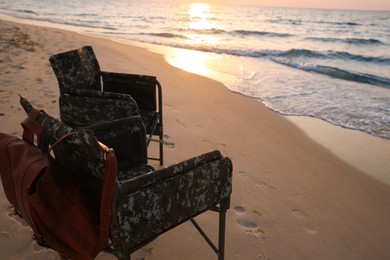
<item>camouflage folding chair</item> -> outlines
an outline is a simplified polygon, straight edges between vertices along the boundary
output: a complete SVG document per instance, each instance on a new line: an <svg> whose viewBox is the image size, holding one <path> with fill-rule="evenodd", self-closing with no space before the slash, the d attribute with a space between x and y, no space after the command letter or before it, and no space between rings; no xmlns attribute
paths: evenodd
<svg viewBox="0 0 390 260"><path fill-rule="evenodd" d="M99 206L104 161L97 140L114 149L118 164L118 174L111 209L110 244L106 251L114 255L119 259L129 259L132 253L149 243L160 235L187 221L191 221L220 259L224 259L225 243L225 227L226 213L230 206L230 198L232 190L232 163L230 159L222 156L219 151L212 151L162 169L156 170L146 164L144 155L147 149L145 139L145 129L140 116L135 116L98 124L84 129L83 139L76 140L72 137L60 143L54 148L55 157L65 168L74 173L80 175L86 195L91 199L91 205ZM47 144L51 145L63 135L73 131L71 127L41 111L37 119L38 123L43 126L43 139ZM193 218L209 210L219 212L219 224L218 247L214 244L196 222ZM31 103L21 98L21 104L28 114L31 109Z"/></svg>
<svg viewBox="0 0 390 260"><path fill-rule="evenodd" d="M100 71L100 67L93 50L91 46L86 46L79 49L69 51L51 56L49 59L58 81L60 90L60 113L62 121L74 127L86 126L107 121L118 119L123 117L122 111L117 114L113 113L117 106L111 106L118 98L122 103L126 102L122 99L134 99L138 109L133 110L134 106L130 105L128 115L140 114L148 136L147 145L152 141L159 141L159 157L148 159L157 160L163 165L163 128L162 105L162 88L156 77L152 76L107 72ZM104 114L107 110L110 111L111 116L105 118ZM98 111L96 117L87 111ZM87 112L82 113L75 107L80 107ZM122 104L124 109L127 104ZM158 138L153 138L153 136L158 136Z"/></svg>

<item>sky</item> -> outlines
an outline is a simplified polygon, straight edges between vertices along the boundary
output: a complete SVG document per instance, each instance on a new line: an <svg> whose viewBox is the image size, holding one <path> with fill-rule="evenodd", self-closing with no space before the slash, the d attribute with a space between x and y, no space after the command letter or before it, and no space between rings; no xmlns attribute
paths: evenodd
<svg viewBox="0 0 390 260"><path fill-rule="evenodd" d="M374 10L385 10L390 11L390 0L154 0L154 1L183 3L194 2L201 2L211 4L229 4L252 5L268 6L283 7L293 7L316 8L345 9L351 9Z"/></svg>

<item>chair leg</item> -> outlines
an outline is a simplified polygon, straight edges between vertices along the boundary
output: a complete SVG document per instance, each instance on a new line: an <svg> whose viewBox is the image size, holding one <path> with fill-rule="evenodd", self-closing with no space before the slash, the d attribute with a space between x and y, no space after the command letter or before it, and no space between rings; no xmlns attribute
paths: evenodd
<svg viewBox="0 0 390 260"><path fill-rule="evenodd" d="M160 151L159 150L160 158L160 165L163 165L163 145L164 147L163 139L163 135L161 132L160 137L159 149ZM161 131L162 133L162 130Z"/></svg>
<svg viewBox="0 0 390 260"><path fill-rule="evenodd" d="M218 252L218 260L224 260L225 242L225 237L226 219L226 209L222 208L220 209L219 218L219 233Z"/></svg>
<svg viewBox="0 0 390 260"><path fill-rule="evenodd" d="M128 247L124 248L123 249L123 256L122 260L131 260L131 258L130 251Z"/></svg>
<svg viewBox="0 0 390 260"><path fill-rule="evenodd" d="M211 209L213 211L219 212L219 227L218 233L219 231L218 240L218 249L214 244L208 237L194 219L190 219L190 220L195 227L205 240L218 256L218 260L224 260L225 242L226 218L226 214L227 210L229 207L229 200L224 200L226 201L221 202L219 208L216 207Z"/></svg>

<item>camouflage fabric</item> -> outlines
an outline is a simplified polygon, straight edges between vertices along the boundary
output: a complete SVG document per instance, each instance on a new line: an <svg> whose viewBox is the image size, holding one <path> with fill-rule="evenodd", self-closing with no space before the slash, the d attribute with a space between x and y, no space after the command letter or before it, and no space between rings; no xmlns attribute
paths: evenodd
<svg viewBox="0 0 390 260"><path fill-rule="evenodd" d="M119 93L130 94L135 99L139 106L140 110L157 110L156 102L157 82L158 84L157 78L153 76L132 74L121 73L107 72L101 72L102 79L103 85L103 90L105 91Z"/></svg>
<svg viewBox="0 0 390 260"><path fill-rule="evenodd" d="M60 138L69 133L73 133L56 145L53 150L56 161L64 167L69 173L74 175L79 180L80 184L84 187L85 195L97 215L99 214L101 197L102 182L105 171L105 165L104 152L91 130L85 129L75 130L42 111L38 115L36 120L42 127L43 134L42 138L44 147L53 146ZM28 115L33 107L27 100L21 98L20 102Z"/></svg>
<svg viewBox="0 0 390 260"><path fill-rule="evenodd" d="M102 76L103 82L103 91L110 92L129 94L133 96L140 108L144 110L151 110L156 111L156 90L157 82L156 77L147 75L106 72L101 72L99 64L91 46L85 46L74 51L78 53L80 59L81 65L83 68L85 77L90 78L98 77ZM108 88L113 85L116 87L122 88L122 90L109 90ZM101 90L101 85L99 85L99 90Z"/></svg>
<svg viewBox="0 0 390 260"><path fill-rule="evenodd" d="M90 78L96 78L94 79L100 78L100 67L96 57L92 48L92 46L84 46L84 47L77 49L77 51L79 55L84 68L89 72L85 75Z"/></svg>
<svg viewBox="0 0 390 260"><path fill-rule="evenodd" d="M154 76L132 74L105 72L100 71L100 67L93 50L91 46L85 46L78 49L51 56L50 61L59 83L61 95L60 100L60 110L61 120L74 127L80 127L90 125L123 117L133 113L129 112L123 116L123 109L127 106L121 101L110 100L106 102L103 100L94 99L88 95L84 101L81 96L73 97L76 94L70 90L75 89L85 89L96 90L100 93L103 87L105 93L110 92L125 94L130 95L136 102L140 111L147 134L159 136L160 142L160 164L163 164L162 155L163 148L162 96L161 85ZM117 110L118 102L122 104L119 111Z"/></svg>
<svg viewBox="0 0 390 260"><path fill-rule="evenodd" d="M205 164L209 162L215 161L221 159L222 157L221 153L217 150L211 152L200 155L186 160L168 167L159 170L151 173L140 178L133 179L131 182L127 182L123 184L122 188L125 193L128 193L143 187L159 182L176 175L180 173L186 172L196 168Z"/></svg>
<svg viewBox="0 0 390 260"><path fill-rule="evenodd" d="M73 50L51 56L49 60L57 78L61 92L65 91L70 88L74 88L96 90L101 90L100 73L99 69L94 66L93 62L85 62L91 59L91 56L84 53L82 49Z"/></svg>
<svg viewBox="0 0 390 260"><path fill-rule="evenodd" d="M215 206L219 203L223 203L226 210L229 206L229 200L232 190L232 163L229 158L223 157L219 151L212 151L165 168L155 171L144 162L130 168L124 167L118 171L118 180L112 206L110 236L114 253L120 258L124 258L139 246L167 231ZM81 175L86 175L83 184L96 202L100 201L99 193L102 185L95 181L102 178L100 174L98 179L95 175L99 172L103 172L103 164L104 160L95 139L89 129L80 129L77 135L68 138L55 149L56 157L64 158L63 163L68 164ZM96 125L91 128L94 134L116 145L119 150L125 147L122 156L126 156L134 147L126 145L122 136L141 135L145 139L145 131L140 117L136 116ZM73 129L52 118L42 111L37 120L45 127L44 134L46 141L52 144L62 135L73 131ZM27 113L31 110L31 105L26 101L21 101ZM140 148L146 151L144 140ZM93 155L92 158L85 158L85 154ZM94 166L86 162L92 159ZM87 145L83 146L79 143Z"/></svg>
<svg viewBox="0 0 390 260"><path fill-rule="evenodd" d="M51 56L50 61L59 83L61 91L60 104L60 108L61 120L72 126L77 127L90 125L120 118L136 114L135 110L138 110L137 103L144 107L141 115L148 133L150 133L157 116L156 107L156 78L152 76L114 73L104 73L105 82L114 82L117 86L122 81L127 89L135 90L128 93L119 91L107 92L101 92L100 75L100 67L93 50L91 46L85 46L81 48ZM131 94L137 96L141 95L138 99L138 103L132 100ZM97 90L94 95L92 92L80 91L85 89ZM84 95L85 99L81 99Z"/></svg>
<svg viewBox="0 0 390 260"><path fill-rule="evenodd" d="M107 72L101 72L103 86L103 90L111 92L130 94L134 99L137 102L146 131L150 138L153 136L158 136L160 143L160 155L158 159L161 166L163 163L163 148L164 150L163 141L163 122L162 89L161 85L154 76L141 75Z"/></svg>
<svg viewBox="0 0 390 260"><path fill-rule="evenodd" d="M104 91L119 93L130 94L137 103L148 134L159 135L162 130L158 127L153 127L157 124L162 125L159 121L159 115L162 111L162 105L157 110L156 93L158 82L154 76L140 75L119 73L107 72L101 72L103 83L103 87ZM159 90L161 93L161 88Z"/></svg>
<svg viewBox="0 0 390 260"><path fill-rule="evenodd" d="M132 98L130 95L121 94L106 92L77 89L72 89L60 96L59 104L60 102L60 113L62 121L74 127L82 127L114 120L120 118L131 116L135 116L139 114L137 103Z"/></svg>
<svg viewBox="0 0 390 260"><path fill-rule="evenodd" d="M88 127L101 142L114 149L118 163L118 171L124 173L121 175L130 177L132 176L124 172L134 171L132 168L147 164L147 150L145 129L140 116L133 116L120 119L105 123L98 124Z"/></svg>
<svg viewBox="0 0 390 260"><path fill-rule="evenodd" d="M139 112L143 120L144 126L145 124L146 133L149 134L153 133L151 134L157 135L162 131L160 128L160 124L158 124L158 114L156 111L148 110L140 110Z"/></svg>
<svg viewBox="0 0 390 260"><path fill-rule="evenodd" d="M72 128L42 111L41 110L36 120L42 127L44 144L51 146L57 142L61 137L68 133L75 132L75 134L71 135L58 144L54 149L54 154L57 160L60 164L71 172L79 174L87 175L91 174L99 179L103 179L104 169L104 164L103 151L97 140L94 136L91 130L85 129L81 129L76 131ZM25 99L21 98L21 103L27 114L29 114L33 106Z"/></svg>
<svg viewBox="0 0 390 260"><path fill-rule="evenodd" d="M111 236L115 250L121 257L121 252L125 251L126 247L133 248L151 239L185 221L201 213L217 204L224 199L229 199L232 189L232 166L231 161L227 158L221 158L207 162L203 161L205 157L210 156L210 154L206 154L172 166L168 168L140 176L124 182L119 186L122 194L118 195L118 201L113 218L111 229ZM215 152L211 157L218 155L220 152Z"/></svg>

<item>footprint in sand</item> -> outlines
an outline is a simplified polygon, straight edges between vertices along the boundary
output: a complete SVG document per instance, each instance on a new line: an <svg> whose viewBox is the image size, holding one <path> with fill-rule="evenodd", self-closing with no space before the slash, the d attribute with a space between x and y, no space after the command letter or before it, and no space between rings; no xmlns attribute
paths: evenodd
<svg viewBox="0 0 390 260"><path fill-rule="evenodd" d="M175 120L180 126L185 127L187 126L187 124L183 122L178 119L175 119Z"/></svg>
<svg viewBox="0 0 390 260"><path fill-rule="evenodd" d="M8 232L4 231L3 230L0 234L0 237L3 238L10 239L11 237L11 236Z"/></svg>
<svg viewBox="0 0 390 260"><path fill-rule="evenodd" d="M245 214L246 211L244 207L240 206L235 206L234 209L235 213L240 215Z"/></svg>
<svg viewBox="0 0 390 260"><path fill-rule="evenodd" d="M243 171L241 171L238 173L241 177L246 178L247 177L247 173Z"/></svg>
<svg viewBox="0 0 390 260"><path fill-rule="evenodd" d="M166 148L173 149L175 148L175 143L171 142L164 142L164 146L165 145L168 147Z"/></svg>
<svg viewBox="0 0 390 260"><path fill-rule="evenodd" d="M175 143L174 142L170 142L167 140L171 137L167 135L164 135L164 145L168 146L167 147L167 148L172 149L176 148L175 147Z"/></svg>
<svg viewBox="0 0 390 260"><path fill-rule="evenodd" d="M291 211L293 215L299 218L306 218L308 217L306 213L298 209L292 209L292 211Z"/></svg>
<svg viewBox="0 0 390 260"><path fill-rule="evenodd" d="M309 217L306 213L298 209L294 209L290 212L296 217L306 221L307 222ZM304 228L307 233L312 234L316 234L318 229L309 223L305 223Z"/></svg>
<svg viewBox="0 0 390 260"><path fill-rule="evenodd" d="M317 234L317 228L316 228L310 224L306 224L305 227L306 232L310 234Z"/></svg>
<svg viewBox="0 0 390 260"><path fill-rule="evenodd" d="M264 231L259 228L257 224L246 217L246 210L244 207L240 206L235 206L233 209L237 216L236 223L244 232L252 236L257 237L261 237L264 232Z"/></svg>
<svg viewBox="0 0 390 260"><path fill-rule="evenodd" d="M256 230L258 226L257 225L257 224L247 219L243 218L238 218L236 221L237 224L246 230Z"/></svg>
<svg viewBox="0 0 390 260"><path fill-rule="evenodd" d="M39 77L37 77L36 79L35 77L35 82L38 83L42 83L43 81L43 79Z"/></svg>
<svg viewBox="0 0 390 260"><path fill-rule="evenodd" d="M264 190L268 189L277 190L275 187L270 185L264 181L260 180L248 173L244 171L239 171L238 173L240 177L244 180L247 180L256 185L256 187L257 187Z"/></svg>

